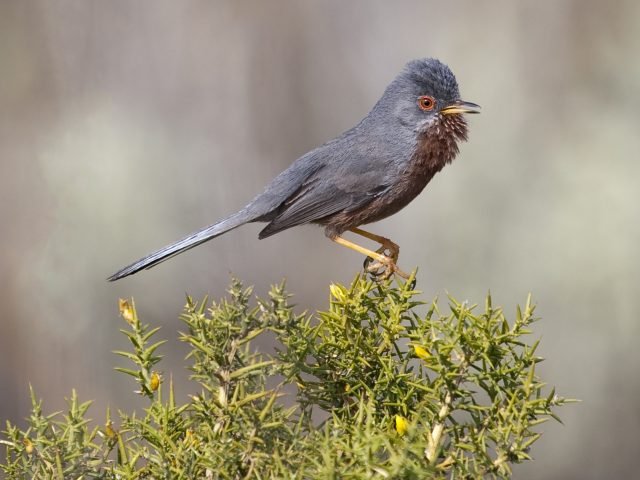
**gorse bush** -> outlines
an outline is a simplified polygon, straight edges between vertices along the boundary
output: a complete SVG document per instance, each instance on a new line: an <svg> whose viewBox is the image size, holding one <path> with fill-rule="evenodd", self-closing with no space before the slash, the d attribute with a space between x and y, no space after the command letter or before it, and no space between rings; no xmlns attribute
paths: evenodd
<svg viewBox="0 0 640 480"><path fill-rule="evenodd" d="M7 455L0 467L9 478L228 479L447 478L510 477L512 464L531 459L529 451L540 435L534 428L555 414L555 408L567 402L545 387L534 371L541 358L535 355L537 344L524 342L536 317L529 298L510 323L488 296L482 308L449 298L446 308L420 302L412 280L406 283L374 283L358 276L350 287L331 285L329 309L314 316L295 313L283 284L272 288L268 299L253 299L252 291L233 280L226 298L218 303L196 302L189 298L181 318L185 325L180 340L189 345L188 360L196 390L185 405L176 403L172 383L158 373L159 351L164 341L155 341L158 330L140 322L132 301L121 301L120 310L128 328L121 330L131 342L131 350L115 352L132 363L132 367L116 369L136 380L138 393L148 398L149 404L142 414L107 413L105 423L94 426L86 415L91 402L80 402L73 391L67 412L45 416L41 403L32 392L32 411L25 431L8 423L1 440ZM277 337L280 346L273 355L258 354L251 343L269 331ZM277 387L268 388L267 379L278 379Z"/></svg>

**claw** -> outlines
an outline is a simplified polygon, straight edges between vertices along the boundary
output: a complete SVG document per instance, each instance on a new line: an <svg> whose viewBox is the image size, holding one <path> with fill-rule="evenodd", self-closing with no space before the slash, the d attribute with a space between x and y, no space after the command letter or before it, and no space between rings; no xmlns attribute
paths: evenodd
<svg viewBox="0 0 640 480"><path fill-rule="evenodd" d="M384 250L388 249L384 246L376 252L383 255L386 261L375 261L375 263L371 257L366 258L363 264L364 270L375 280L386 280L395 274L406 279L410 276L398 268L395 262L397 258L397 253L395 256L393 251L389 252L389 256Z"/></svg>

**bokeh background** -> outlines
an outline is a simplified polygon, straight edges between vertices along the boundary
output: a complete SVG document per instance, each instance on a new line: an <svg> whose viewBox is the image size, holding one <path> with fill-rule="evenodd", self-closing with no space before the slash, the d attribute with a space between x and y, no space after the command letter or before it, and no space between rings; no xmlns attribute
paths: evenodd
<svg viewBox="0 0 640 480"><path fill-rule="evenodd" d="M482 104L484 113L471 119L471 134L458 159L442 172L418 199L396 216L371 227L402 244L401 266L419 268L419 286L426 300L447 291L460 299L481 302L488 289L509 314L532 292L544 321L535 325L546 361L539 372L562 394L584 400L560 411L564 424L546 424L545 435L532 452L538 461L516 468L516 479L631 478L637 473L640 427L640 319L638 314L640 222L640 4L636 1L477 2L381 1L97 1L2 0L0 10L0 418L20 422L28 413L28 383L44 398L46 411L59 410L74 386L82 399L97 398L92 416L102 423L104 407L136 407L132 382L111 370L120 361L109 352L126 345L118 331L117 298L134 295L143 320L164 326L162 334L170 340L163 372L182 378L184 347L175 340L184 294L222 296L232 274L266 293L269 285L286 278L300 310L324 307L329 281L349 282L362 264L361 257L326 240L318 227L301 227L258 242L259 225L248 225L152 270L111 285L104 280L116 268L240 208L299 155L340 133L363 117L407 60L432 55L448 63L458 77L463 98Z"/></svg>

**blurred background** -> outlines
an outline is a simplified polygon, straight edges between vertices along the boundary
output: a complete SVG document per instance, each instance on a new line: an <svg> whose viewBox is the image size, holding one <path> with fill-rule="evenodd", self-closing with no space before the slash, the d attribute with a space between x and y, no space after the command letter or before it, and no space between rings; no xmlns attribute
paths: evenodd
<svg viewBox="0 0 640 480"><path fill-rule="evenodd" d="M565 425L549 423L532 453L538 461L516 468L516 479L629 478L636 473L640 430L640 323L635 302L640 296L640 160L640 3L633 1L480 2L376 1L174 1L0 1L0 375L0 420L19 422L28 415L30 382L49 412L60 409L74 386L82 399L97 399L92 418L103 423L104 407L131 408L137 405L131 381L111 369L122 362L109 352L125 347L116 305L119 297L134 296L144 321L164 326L160 334L171 340L162 369L182 380L185 349L176 339L184 295L222 297L232 274L266 294L269 285L286 278L300 311L325 308L329 281L349 282L362 265L362 257L329 241L316 226L300 227L258 242L259 225L248 225L149 271L110 285L104 279L124 264L240 208L298 156L351 127L367 112L407 60L430 55L442 59L456 73L463 98L483 105L483 113L470 119L470 138L456 161L439 174L419 198L397 215L370 228L402 245L401 267L420 269L418 285L427 300L446 293L480 303L489 289L510 317L531 291L543 320L535 326L545 361L539 373L563 395L584 400L559 411ZM189 385L180 379L179 388L184 396Z"/></svg>

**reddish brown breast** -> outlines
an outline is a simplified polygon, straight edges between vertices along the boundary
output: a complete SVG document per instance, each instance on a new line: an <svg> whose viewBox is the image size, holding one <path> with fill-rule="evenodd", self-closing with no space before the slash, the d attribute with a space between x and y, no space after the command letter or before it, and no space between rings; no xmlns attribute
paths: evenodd
<svg viewBox="0 0 640 480"><path fill-rule="evenodd" d="M452 162L459 151L458 142L467 140L467 122L461 114L452 114L450 115L443 115L424 131L418 134L418 138L416 150L414 154L414 160L415 168L424 169L432 173L430 178L447 164Z"/></svg>
<svg viewBox="0 0 640 480"><path fill-rule="evenodd" d="M326 224L326 236L333 237L339 235L346 230L383 219L398 212L414 199L425 187L437 172L454 159L459 150L457 142L467 139L467 123L460 113L442 116L431 125L423 132L418 133L416 147L406 168L395 180L394 184L382 194L360 209L337 213L325 219L321 223Z"/></svg>

